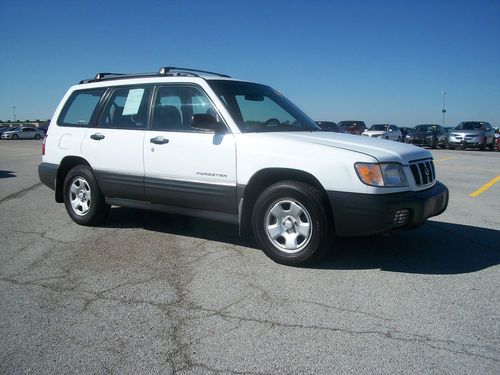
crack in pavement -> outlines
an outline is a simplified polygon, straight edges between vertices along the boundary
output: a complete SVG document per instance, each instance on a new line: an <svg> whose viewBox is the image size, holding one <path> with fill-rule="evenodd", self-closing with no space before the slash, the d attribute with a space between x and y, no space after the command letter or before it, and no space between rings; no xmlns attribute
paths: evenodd
<svg viewBox="0 0 500 375"><path fill-rule="evenodd" d="M42 185L42 183L40 182L21 190L11 194L1 199L0 200L0 204L13 199L21 197L32 190L33 190Z"/></svg>

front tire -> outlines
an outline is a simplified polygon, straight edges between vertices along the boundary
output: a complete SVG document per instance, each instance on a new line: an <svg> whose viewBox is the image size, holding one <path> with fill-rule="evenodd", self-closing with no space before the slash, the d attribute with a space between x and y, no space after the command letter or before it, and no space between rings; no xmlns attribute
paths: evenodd
<svg viewBox="0 0 500 375"><path fill-rule="evenodd" d="M42 137L38 134L37 133L34 137L35 140L40 140L41 138Z"/></svg>
<svg viewBox="0 0 500 375"><path fill-rule="evenodd" d="M318 260L325 255L329 247L331 235L333 228L325 207L325 201L320 191L313 187L298 181L282 181L270 186L262 192L255 203L252 218L252 227L256 240L265 253L277 263L288 265L301 265L310 264Z"/></svg>
<svg viewBox="0 0 500 375"><path fill-rule="evenodd" d="M104 222L109 212L110 206L105 204L105 200L104 196L100 191L93 173L90 167L85 165L79 165L70 170L65 179L63 192L64 196L64 204L69 215L73 221L81 225L90 226L94 226Z"/></svg>
<svg viewBox="0 0 500 375"><path fill-rule="evenodd" d="M12 140L16 140L20 137L16 134L13 134L12 136Z"/></svg>

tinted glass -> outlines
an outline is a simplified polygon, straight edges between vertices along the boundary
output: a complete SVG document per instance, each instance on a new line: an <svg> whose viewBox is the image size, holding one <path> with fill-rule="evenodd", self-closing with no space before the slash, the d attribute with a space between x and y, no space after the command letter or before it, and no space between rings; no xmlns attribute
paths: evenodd
<svg viewBox="0 0 500 375"><path fill-rule="evenodd" d="M474 130L478 131L486 129L485 128L485 123L481 122L463 122L459 124L456 129L459 130Z"/></svg>
<svg viewBox="0 0 500 375"><path fill-rule="evenodd" d="M101 127L131 129L142 129L146 128L147 124L148 104L151 87L135 86L134 87L118 88L114 89L99 119L98 126Z"/></svg>
<svg viewBox="0 0 500 375"><path fill-rule="evenodd" d="M367 130L376 131L386 131L388 129L388 125L380 124L377 124L370 126L371 127Z"/></svg>
<svg viewBox="0 0 500 375"><path fill-rule="evenodd" d="M95 109L105 91L104 87L99 89L85 90L74 92L65 105L59 118L59 125L68 126L87 126L90 122Z"/></svg>
<svg viewBox="0 0 500 375"><path fill-rule="evenodd" d="M276 91L267 86L245 82L214 80L210 80L209 83L226 107L242 132L268 132L291 131L319 131L320 129L314 122L292 103Z"/></svg>
<svg viewBox="0 0 500 375"><path fill-rule="evenodd" d="M193 132L200 132L200 130L191 127L192 117L195 114L211 114L219 121L217 113L209 100L201 90L193 86L172 85L168 86L163 86L159 87L156 95L153 112L153 116L152 129L172 131Z"/></svg>
<svg viewBox="0 0 500 375"><path fill-rule="evenodd" d="M431 133L435 132L435 131L437 127L436 125L417 125L414 130L416 132L422 132Z"/></svg>

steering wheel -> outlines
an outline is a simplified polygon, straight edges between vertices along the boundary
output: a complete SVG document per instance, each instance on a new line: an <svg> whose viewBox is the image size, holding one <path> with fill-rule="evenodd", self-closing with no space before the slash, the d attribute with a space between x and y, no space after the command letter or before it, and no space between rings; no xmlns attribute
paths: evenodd
<svg viewBox="0 0 500 375"><path fill-rule="evenodd" d="M279 126L281 125L281 122L276 118L271 118L267 120L263 123L263 125L264 127Z"/></svg>

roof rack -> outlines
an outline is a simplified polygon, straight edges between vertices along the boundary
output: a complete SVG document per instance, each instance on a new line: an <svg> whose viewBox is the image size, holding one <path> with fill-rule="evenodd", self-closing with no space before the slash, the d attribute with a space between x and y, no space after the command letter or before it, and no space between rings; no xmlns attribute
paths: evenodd
<svg viewBox="0 0 500 375"><path fill-rule="evenodd" d="M213 75L227 78L231 78L229 75L208 71L196 69L187 68L175 67L161 67L159 70L158 74L161 75L165 75L172 72L172 71L176 71L182 73L182 72L186 72L191 73L189 72L204 73Z"/></svg>
<svg viewBox="0 0 500 375"><path fill-rule="evenodd" d="M197 73L202 73L228 78L232 78L228 75L222 74L208 71L195 69L175 67L161 67L157 73L143 73L137 74L115 73L104 72L102 73L97 73L94 78L82 80L78 83L80 84L91 83L106 80L113 80L125 78L139 78L144 77L167 76L186 76L201 77Z"/></svg>

